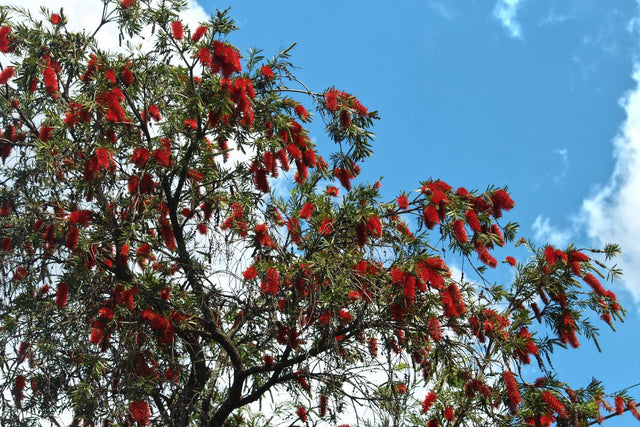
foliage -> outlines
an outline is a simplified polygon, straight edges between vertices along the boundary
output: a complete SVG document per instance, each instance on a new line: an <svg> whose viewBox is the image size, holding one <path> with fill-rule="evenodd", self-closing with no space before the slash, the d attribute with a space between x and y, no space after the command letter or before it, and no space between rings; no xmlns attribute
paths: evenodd
<svg viewBox="0 0 640 427"><path fill-rule="evenodd" d="M471 192L432 178L392 201L382 201L379 184L356 183L362 161L372 154L372 124L378 117L351 94L332 88L316 94L294 78L289 49L267 60L255 49L244 57L225 38L236 27L225 11L195 29L180 22L183 1L105 0L103 20L94 34L70 32L65 14L43 10L44 19L7 5L0 8L0 158L0 258L2 297L0 304L2 417L6 425L36 425L71 412L76 424L131 425L336 425L346 418L363 425L549 425L582 425L600 418L599 406L616 413L637 409L628 395L608 396L598 382L574 390L554 376L550 357L557 348L578 347L580 337L596 339L595 316L612 326L625 312L597 278L620 273L604 264L619 251L615 244L602 250L540 247L517 237L517 224L502 222L502 214L515 206L504 187ZM313 105L336 149L324 160L304 127L313 116L301 102ZM123 52L104 51L94 37L102 26L118 24ZM447 265L446 259L461 259L475 281L464 280ZM514 278L507 284L491 283L489 272L500 265ZM521 368L534 361L544 376L531 383ZM523 259L495 259L509 245ZM143 32L150 49L136 48Z"/></svg>

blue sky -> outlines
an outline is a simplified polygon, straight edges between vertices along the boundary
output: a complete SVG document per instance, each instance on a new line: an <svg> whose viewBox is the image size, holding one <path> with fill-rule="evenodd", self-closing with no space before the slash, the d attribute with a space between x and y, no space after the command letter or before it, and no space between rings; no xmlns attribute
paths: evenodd
<svg viewBox="0 0 640 427"><path fill-rule="evenodd" d="M603 326L601 340L602 355L585 339L581 349L555 354L557 372L575 386L587 385L592 375L602 379L612 392L640 382L640 363L637 357L640 339L640 214L640 75L633 74L640 68L640 13L637 1L556 0L429 1L329 0L318 2L272 0L202 1L193 4L187 16L195 23L213 12L231 6L230 14L242 29L228 38L245 52L250 47L262 48L267 56L296 42L291 61L298 66L297 77L319 92L333 85L354 94L369 108L378 110L382 119L376 123L375 155L363 165L363 178L372 181L383 175L383 192L389 200L401 191L418 188L420 179L440 178L455 186L484 189L489 185L509 186L517 206L506 218L521 224L521 234L541 244L550 241L562 247L572 241L584 247L619 241L625 254L618 262L625 269L625 279L610 286L629 310L626 323L614 334ZM88 24L98 18L97 0L49 0L49 8L64 6L72 21ZM321 148L328 145L320 127L313 127L313 139ZM630 414L606 425L638 425ZM20 2L36 10L42 0L24 0ZM631 392L640 401L640 386Z"/></svg>

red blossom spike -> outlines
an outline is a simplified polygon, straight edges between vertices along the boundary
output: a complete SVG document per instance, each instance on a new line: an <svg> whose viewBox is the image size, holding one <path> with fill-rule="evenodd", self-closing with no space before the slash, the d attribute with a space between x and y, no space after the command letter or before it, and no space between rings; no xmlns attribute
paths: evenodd
<svg viewBox="0 0 640 427"><path fill-rule="evenodd" d="M437 396L435 392L434 391L430 391L426 396L421 405L421 408L423 413L427 413L436 401L437 400Z"/></svg>
<svg viewBox="0 0 640 427"><path fill-rule="evenodd" d="M179 21L173 21L171 25L172 35L174 39L179 41L183 40L184 34L184 30L181 22Z"/></svg>
<svg viewBox="0 0 640 427"><path fill-rule="evenodd" d="M194 32L192 36L192 40L193 42L197 42L208 32L208 28L204 26L199 26Z"/></svg>
<svg viewBox="0 0 640 427"><path fill-rule="evenodd" d="M9 66L0 72L0 84L4 85L8 83L9 79L10 79L14 76L15 72L14 68L10 66Z"/></svg>

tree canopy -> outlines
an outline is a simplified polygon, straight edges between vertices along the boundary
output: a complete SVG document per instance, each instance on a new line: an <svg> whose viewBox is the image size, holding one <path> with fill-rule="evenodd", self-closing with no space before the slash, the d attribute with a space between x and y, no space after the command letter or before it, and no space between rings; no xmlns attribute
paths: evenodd
<svg viewBox="0 0 640 427"><path fill-rule="evenodd" d="M192 29L180 19L186 4L179 0L105 0L102 21L93 33L71 32L63 11L44 10L38 17L16 7L0 6L0 282L0 378L2 425L61 425L64 414L72 414L74 425L165 425L169 426L332 425L585 425L628 410L640 419L634 400L625 393L610 394L595 380L581 388L558 379L551 364L554 350L575 351L585 339L597 342L598 322L613 328L625 315L614 294L601 283L621 274L610 261L619 251L615 243L602 249L535 245L517 236L518 226L502 216L516 206L506 188L456 189L438 178L426 178L392 200L382 200L380 184L357 179L373 145L372 127L378 116L353 95L335 87L314 91L296 78L289 48L267 59L259 49L242 54L226 38L236 27L226 11ZM122 50L113 53L100 46L94 36L106 25L118 25ZM322 121L327 133L315 146L306 127L313 120Z"/></svg>

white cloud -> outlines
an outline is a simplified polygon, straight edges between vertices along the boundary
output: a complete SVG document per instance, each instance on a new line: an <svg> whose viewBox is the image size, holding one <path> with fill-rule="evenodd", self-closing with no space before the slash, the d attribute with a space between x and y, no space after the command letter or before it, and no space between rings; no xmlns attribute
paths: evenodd
<svg viewBox="0 0 640 427"><path fill-rule="evenodd" d="M551 7L548 12L546 17L537 24L541 26L546 25L556 25L575 18L573 15L568 14L556 13L553 7Z"/></svg>
<svg viewBox="0 0 640 427"><path fill-rule="evenodd" d="M615 168L609 182L588 198L583 201L582 212L589 237L598 245L615 242L620 244L623 252L619 262L624 274L624 283L636 300L640 301L640 221L640 64L636 64L636 68L633 77L637 86L619 101L626 112L626 118L614 140L614 150Z"/></svg>
<svg viewBox="0 0 640 427"><path fill-rule="evenodd" d="M496 4L493 11L493 16L501 21L501 22L509 32L510 36L514 38L522 38L522 33L520 25L516 18L517 13L520 6L525 0L499 0Z"/></svg>
<svg viewBox="0 0 640 427"><path fill-rule="evenodd" d="M559 248L566 247L572 236L572 232L568 230L561 230L551 225L549 218L544 218L539 214L532 225L532 228L534 232L534 239L539 243L549 243Z"/></svg>
<svg viewBox="0 0 640 427"><path fill-rule="evenodd" d="M40 10L40 6L44 5L52 12L59 12L61 7L68 20L68 28L73 31L80 31L84 30L88 33L92 33L101 21L103 6L103 0L47 0L46 2L42 0L21 0L20 6L29 10L36 19L44 19ZM97 33L96 38L100 47L106 49L113 51L123 50L118 45L118 34L116 24L112 24L104 27ZM199 23L208 20L208 16L203 9L195 1L189 0L187 9L180 14L184 24L187 24L190 28L195 29Z"/></svg>
<svg viewBox="0 0 640 427"><path fill-rule="evenodd" d="M438 1L432 1L427 4L427 6L442 17L446 19L449 19L453 17L453 13L450 8L442 2Z"/></svg>

